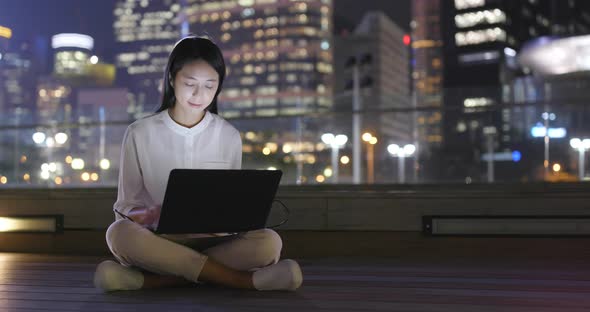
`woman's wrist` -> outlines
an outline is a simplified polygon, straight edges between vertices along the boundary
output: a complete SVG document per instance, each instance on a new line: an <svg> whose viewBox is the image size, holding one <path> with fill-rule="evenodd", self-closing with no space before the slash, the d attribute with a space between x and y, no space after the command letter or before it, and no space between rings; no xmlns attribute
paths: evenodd
<svg viewBox="0 0 590 312"><path fill-rule="evenodd" d="M128 217L132 219L135 222L141 225L145 225L147 209L139 207L135 207L128 213Z"/></svg>

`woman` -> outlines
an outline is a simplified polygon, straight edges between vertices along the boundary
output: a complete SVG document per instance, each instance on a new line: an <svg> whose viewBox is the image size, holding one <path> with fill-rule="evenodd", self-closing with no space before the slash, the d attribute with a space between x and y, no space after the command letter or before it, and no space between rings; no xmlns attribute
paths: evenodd
<svg viewBox="0 0 590 312"><path fill-rule="evenodd" d="M138 120L129 126L123 139L117 201L114 205L116 220L107 230L106 238L109 248L119 263L112 261L103 261L97 268L94 279L95 286L106 291L164 287L203 282L208 282L235 288L267 290L295 290L302 284L302 276L299 265L293 260L279 260L282 242L277 233L269 229L265 229L233 235L226 234L157 236L148 229L157 223L169 173L172 168L196 168L237 169L241 168L242 146L239 132L217 114L217 97L220 92L225 75L225 66L222 54L218 47L208 39L191 36L178 41L170 55L164 77L164 93L161 106L154 115ZM196 196L195 203L200 201Z"/></svg>

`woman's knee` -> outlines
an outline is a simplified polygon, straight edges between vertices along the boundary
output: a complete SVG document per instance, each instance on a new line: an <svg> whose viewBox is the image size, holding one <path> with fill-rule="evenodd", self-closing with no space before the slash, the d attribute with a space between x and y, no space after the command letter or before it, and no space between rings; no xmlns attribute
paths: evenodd
<svg viewBox="0 0 590 312"><path fill-rule="evenodd" d="M132 233L138 230L139 225L131 221L122 219L114 222L109 226L106 232L106 239L107 243L111 250L118 249L117 246L126 244L126 240L133 239Z"/></svg>
<svg viewBox="0 0 590 312"><path fill-rule="evenodd" d="M282 240L279 234L273 230L269 229L262 229L260 234L261 236L259 244L261 250L260 251L261 255L270 263L276 263L280 257L281 252L283 244Z"/></svg>

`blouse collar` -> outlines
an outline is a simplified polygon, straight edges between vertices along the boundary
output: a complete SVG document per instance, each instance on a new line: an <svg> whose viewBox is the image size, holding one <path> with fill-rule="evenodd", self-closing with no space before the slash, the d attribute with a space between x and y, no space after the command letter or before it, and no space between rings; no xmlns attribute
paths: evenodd
<svg viewBox="0 0 590 312"><path fill-rule="evenodd" d="M201 132L206 128L213 118L210 112L206 111L204 116L200 122L194 126L190 128L188 128L179 124L173 120L168 111L169 110L165 110L160 113L165 124L172 130L183 136L191 136Z"/></svg>

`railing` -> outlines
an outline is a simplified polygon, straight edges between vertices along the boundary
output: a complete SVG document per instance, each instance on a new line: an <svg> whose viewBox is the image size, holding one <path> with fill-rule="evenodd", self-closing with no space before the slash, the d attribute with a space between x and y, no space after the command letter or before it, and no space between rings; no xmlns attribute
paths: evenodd
<svg viewBox="0 0 590 312"><path fill-rule="evenodd" d="M590 108L586 105L583 85L576 83L561 88L562 98L558 99L554 92L551 100L546 100L541 96L525 97L517 86L506 90L486 89L485 96L473 97L474 91L449 90L438 96L418 97L401 102L397 96L381 105L364 101L360 111L353 112L350 98L336 97L331 109L305 108L300 115L282 115L279 109L275 115L260 117L238 117L226 118L242 133L243 149L243 168L258 169L276 168L284 171L282 185L358 184L412 184L516 182L521 183L544 181L584 181L588 174L584 165L590 136ZM118 173L121 141L126 128L132 121L121 107L111 112L108 108L92 107L69 114L61 114L34 118L21 111L4 113L0 123L0 187L91 187L116 186ZM366 133L357 143L353 138L354 114L359 114L361 134ZM355 144L360 150L359 162L355 165L354 156ZM225 113L221 102L220 112Z"/></svg>

